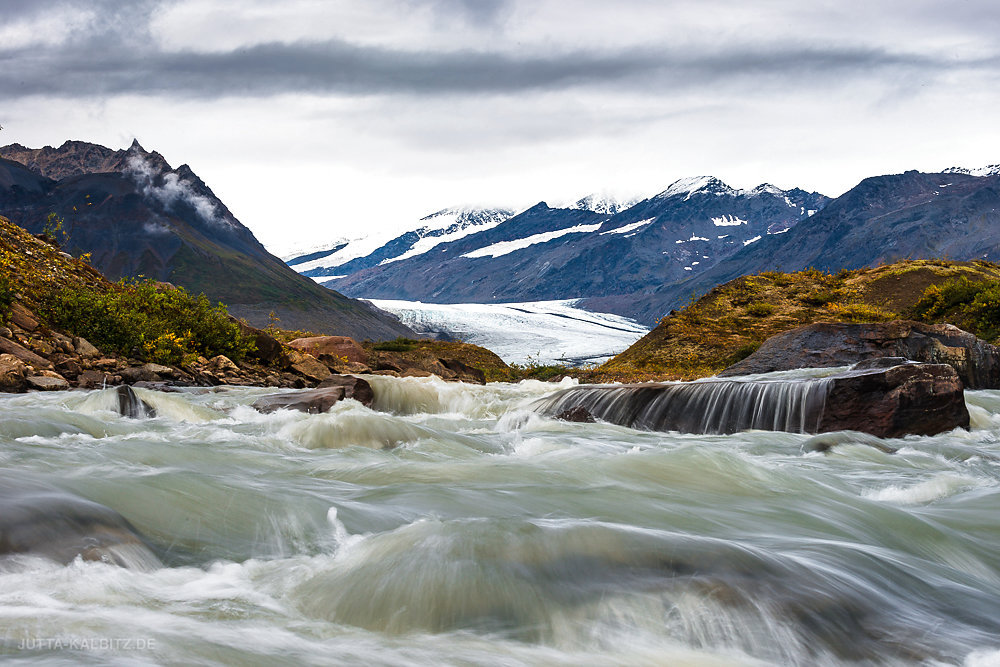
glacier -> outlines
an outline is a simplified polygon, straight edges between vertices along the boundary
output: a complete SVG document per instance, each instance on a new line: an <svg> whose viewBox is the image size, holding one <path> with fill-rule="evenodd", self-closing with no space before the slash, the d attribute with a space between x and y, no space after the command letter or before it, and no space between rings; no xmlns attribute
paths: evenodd
<svg viewBox="0 0 1000 667"><path fill-rule="evenodd" d="M591 312L577 307L578 299L494 304L438 304L399 300L370 299L375 306L394 314L415 331L426 334L445 334L449 338L482 346L494 352L507 363L526 364L565 364L575 366L601 363L622 351L649 332L648 328L631 319L606 313Z"/></svg>

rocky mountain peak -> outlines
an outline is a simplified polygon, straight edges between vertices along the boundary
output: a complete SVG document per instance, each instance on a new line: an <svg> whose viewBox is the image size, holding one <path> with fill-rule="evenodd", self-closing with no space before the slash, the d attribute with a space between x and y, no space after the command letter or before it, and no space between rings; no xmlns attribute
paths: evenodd
<svg viewBox="0 0 1000 667"><path fill-rule="evenodd" d="M604 215L613 216L629 208L639 200L635 198L622 199L608 194L602 194L594 193L581 198L568 207L569 209L587 210Z"/></svg>
<svg viewBox="0 0 1000 667"><path fill-rule="evenodd" d="M668 188L654 197L654 199L663 199L680 196L686 200L696 194L705 194L719 196L735 196L738 192L714 176L697 176L679 179L671 184Z"/></svg>

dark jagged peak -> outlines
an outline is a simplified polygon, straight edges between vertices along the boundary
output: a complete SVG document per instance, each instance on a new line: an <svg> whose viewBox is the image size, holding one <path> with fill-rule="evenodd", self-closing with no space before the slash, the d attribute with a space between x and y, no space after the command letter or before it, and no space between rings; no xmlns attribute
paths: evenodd
<svg viewBox="0 0 1000 667"><path fill-rule="evenodd" d="M0 148L0 155L20 163L37 173L57 181L81 175L107 173L125 173L129 171L131 163L137 157L152 163L160 170L169 170L169 166L161 155L155 152L147 152L135 138L128 149L116 150L100 145L82 141L68 140L57 148L48 146L38 149L27 148L19 144L13 144Z"/></svg>

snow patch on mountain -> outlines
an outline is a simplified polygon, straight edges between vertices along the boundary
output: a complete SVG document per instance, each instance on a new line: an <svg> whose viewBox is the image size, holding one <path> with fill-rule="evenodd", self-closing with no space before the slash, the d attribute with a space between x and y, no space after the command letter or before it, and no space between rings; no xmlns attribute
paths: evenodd
<svg viewBox="0 0 1000 667"><path fill-rule="evenodd" d="M427 252L439 244L459 239L465 236L497 226L514 215L514 211L507 209L480 209L464 207L442 209L419 220L420 225L405 229L397 228L391 231L382 231L351 239L340 239L325 246L332 249L339 245L344 245L335 252L314 260L295 264L294 269L302 273L317 269L334 269L354 260L367 257L401 236L411 232L420 237L399 255L382 259L378 264L387 264ZM297 253L294 257L307 253ZM311 252L321 251L322 247Z"/></svg>
<svg viewBox="0 0 1000 667"><path fill-rule="evenodd" d="M394 314L417 332L431 334L445 334L449 337L482 346L493 351L506 362L522 364L533 363L543 364L566 363L574 365L600 363L624 350L649 331L646 327L630 319L611 314L591 312L575 307L579 300L570 300L493 304L434 304L395 300L370 300L378 307Z"/></svg>
<svg viewBox="0 0 1000 667"><path fill-rule="evenodd" d="M719 217L712 217L711 219L714 225L719 227L732 226L738 226L748 224L748 221L733 215L725 214Z"/></svg>
<svg viewBox="0 0 1000 667"><path fill-rule="evenodd" d="M398 256L382 260L382 265L422 254L441 244L458 240L466 236L495 227L514 215L513 211L505 209L486 210L470 209L447 209L426 217L421 221L432 221L433 225L426 226L415 231L421 236L410 249ZM433 234L434 230L443 233Z"/></svg>
<svg viewBox="0 0 1000 667"><path fill-rule="evenodd" d="M639 229L655 221L656 218L650 218L616 228L606 231L600 232L600 235L617 234L628 234L628 233Z"/></svg>
<svg viewBox="0 0 1000 667"><path fill-rule="evenodd" d="M348 240L342 248L331 254L316 260L298 264L293 268L300 273L314 269L331 268L342 265L352 260L367 256L398 236L398 232L377 232L367 236ZM330 248L345 242L341 240L330 244Z"/></svg>
<svg viewBox="0 0 1000 667"><path fill-rule="evenodd" d="M500 242L463 254L462 257L473 258L490 257L494 258L506 255L533 245L544 243L569 234L592 232L598 230L603 223L580 225L553 231L532 235L524 238Z"/></svg>
<svg viewBox="0 0 1000 667"><path fill-rule="evenodd" d="M942 173L953 173L962 174L979 177L991 176L1000 174L1000 164L994 164L976 168L951 167L943 170Z"/></svg>

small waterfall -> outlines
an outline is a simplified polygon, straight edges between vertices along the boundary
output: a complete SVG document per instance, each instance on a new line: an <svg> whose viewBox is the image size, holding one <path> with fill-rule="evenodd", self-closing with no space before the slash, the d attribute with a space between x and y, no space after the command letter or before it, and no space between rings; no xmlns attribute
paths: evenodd
<svg viewBox="0 0 1000 667"><path fill-rule="evenodd" d="M638 429L658 431L675 431L697 434L728 434L750 429L814 433L818 431L831 379L783 380L785 381L715 380L685 383L656 383L616 386L584 386L568 389L534 403L531 408L546 415L554 415L579 406L605 421Z"/></svg>

